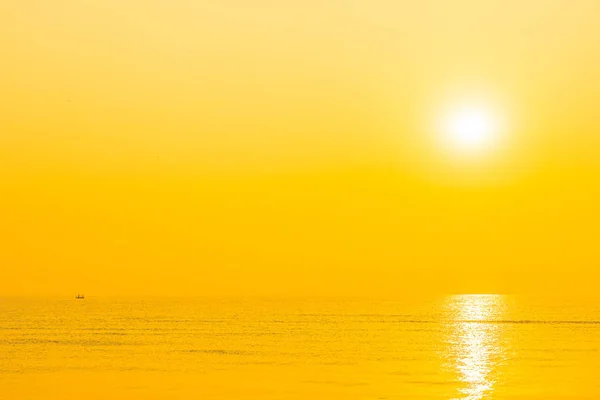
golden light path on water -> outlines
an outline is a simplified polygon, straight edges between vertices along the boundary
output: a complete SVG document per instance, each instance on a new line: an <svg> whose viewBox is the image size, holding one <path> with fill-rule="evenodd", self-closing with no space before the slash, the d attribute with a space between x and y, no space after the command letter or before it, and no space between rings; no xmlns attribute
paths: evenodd
<svg viewBox="0 0 600 400"><path fill-rule="evenodd" d="M459 390L461 394L454 399L477 400L491 397L498 375L498 368L502 360L504 351L500 338L502 325L494 322L501 319L505 308L504 296L494 295L461 295L451 297L448 303L454 322L452 329L450 342L453 362L452 368L457 372L458 378L462 385Z"/></svg>

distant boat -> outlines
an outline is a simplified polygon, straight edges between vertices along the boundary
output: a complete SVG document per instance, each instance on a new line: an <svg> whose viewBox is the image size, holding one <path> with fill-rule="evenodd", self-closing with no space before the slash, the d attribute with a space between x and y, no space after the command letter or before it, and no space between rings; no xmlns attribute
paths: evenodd
<svg viewBox="0 0 600 400"><path fill-rule="evenodd" d="M80 294L79 294L74 298L79 299L83 299L85 298L84 295Z"/></svg>

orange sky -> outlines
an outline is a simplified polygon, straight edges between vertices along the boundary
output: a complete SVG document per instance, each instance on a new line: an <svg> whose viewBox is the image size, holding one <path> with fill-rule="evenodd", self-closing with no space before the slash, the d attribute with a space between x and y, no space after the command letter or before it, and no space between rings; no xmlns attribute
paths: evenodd
<svg viewBox="0 0 600 400"><path fill-rule="evenodd" d="M572 2L543 0L483 2L474 0L405 2L389 1L314 1L246 2L67 0L60 3L29 0L7 0L0 5L1 88L0 143L0 294L265 294L345 294L370 295L424 292L592 292L598 279L600 219L600 117L595 107L600 103L600 4L593 0ZM443 107L472 97L488 99L494 112L508 121L505 146L475 160L440 152L428 129Z"/></svg>

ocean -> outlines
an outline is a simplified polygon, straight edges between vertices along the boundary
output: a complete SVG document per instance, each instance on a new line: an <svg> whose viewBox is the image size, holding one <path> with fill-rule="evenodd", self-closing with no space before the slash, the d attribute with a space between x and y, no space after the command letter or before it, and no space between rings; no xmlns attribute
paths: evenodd
<svg viewBox="0 0 600 400"><path fill-rule="evenodd" d="M346 298L116 298L88 296L85 300L62 298L0 298L0 399L14 400L29 399L313 399L600 399L600 303L599 299L486 295L458 295L424 299L382 300Z"/></svg>

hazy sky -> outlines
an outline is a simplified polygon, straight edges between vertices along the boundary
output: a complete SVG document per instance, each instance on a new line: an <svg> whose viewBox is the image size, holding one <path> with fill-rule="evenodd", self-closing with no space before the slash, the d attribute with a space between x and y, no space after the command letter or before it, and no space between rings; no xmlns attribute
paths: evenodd
<svg viewBox="0 0 600 400"><path fill-rule="evenodd" d="M6 0L0 3L0 269L0 294L285 294L398 294L418 292L592 292L600 275L600 211L600 2L593 0L314 1L70 0L56 1ZM475 158L441 152L430 127L443 109L465 101L480 102L505 123L502 147Z"/></svg>

